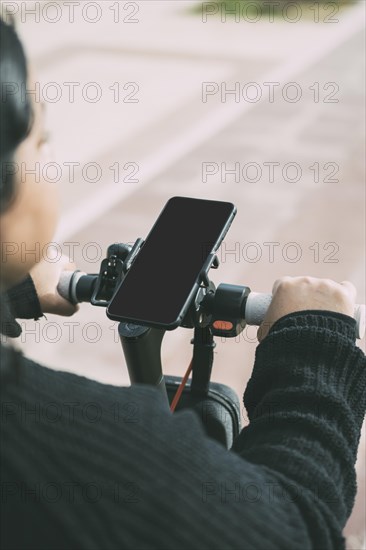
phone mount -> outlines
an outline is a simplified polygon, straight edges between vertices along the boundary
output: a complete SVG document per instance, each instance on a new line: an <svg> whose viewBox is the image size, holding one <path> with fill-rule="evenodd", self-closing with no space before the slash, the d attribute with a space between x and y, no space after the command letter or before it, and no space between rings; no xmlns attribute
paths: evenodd
<svg viewBox="0 0 366 550"><path fill-rule="evenodd" d="M247 287L238 287L234 285L221 284L217 289L209 277L209 270L219 268L219 260L213 252L207 259L199 276L200 285L181 323L182 327L194 329L193 346L192 380L190 386L191 395L206 397L209 390L215 347L214 336L221 336L232 338L241 333L246 324L244 320L245 302L251 290ZM127 322L120 322L118 330L130 378L132 384L150 384L159 388L166 397L167 395L161 360L161 346L166 330L147 326L137 325ZM138 238L132 247L125 244L115 244L109 247L107 257L102 263L100 272L92 296L91 303L96 306L107 307L114 293L126 275L144 244L144 239Z"/></svg>
<svg viewBox="0 0 366 550"><path fill-rule="evenodd" d="M99 307L107 307L120 283L126 275L139 251L144 243L143 239L139 238L132 247L130 245L122 243L113 244L108 249L107 258L102 261L100 271L90 301L92 305Z"/></svg>

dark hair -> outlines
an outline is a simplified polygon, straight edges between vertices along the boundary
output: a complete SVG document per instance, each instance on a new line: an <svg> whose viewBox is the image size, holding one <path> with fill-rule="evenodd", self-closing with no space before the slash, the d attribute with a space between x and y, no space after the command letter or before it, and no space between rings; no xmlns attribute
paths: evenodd
<svg viewBox="0 0 366 550"><path fill-rule="evenodd" d="M22 45L13 26L6 24L0 17L0 170L0 211L3 212L7 207L15 194L14 169L14 155L17 148L28 135L32 126L33 114L29 95L25 93L27 81L27 62Z"/></svg>

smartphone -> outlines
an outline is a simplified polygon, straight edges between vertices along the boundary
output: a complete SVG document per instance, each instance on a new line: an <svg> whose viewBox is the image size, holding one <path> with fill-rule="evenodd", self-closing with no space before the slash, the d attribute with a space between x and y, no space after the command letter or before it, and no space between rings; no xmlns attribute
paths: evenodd
<svg viewBox="0 0 366 550"><path fill-rule="evenodd" d="M117 289L107 309L107 314L110 319L141 325L173 330L180 325L200 285L200 275L204 269L208 272L210 259L220 245L236 214L236 208L232 203L184 197L173 197L166 204L146 239L122 282Z"/></svg>

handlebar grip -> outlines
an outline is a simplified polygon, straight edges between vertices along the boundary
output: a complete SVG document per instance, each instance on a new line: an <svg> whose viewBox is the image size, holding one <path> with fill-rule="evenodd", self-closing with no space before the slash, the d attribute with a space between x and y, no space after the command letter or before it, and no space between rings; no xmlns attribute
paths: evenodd
<svg viewBox="0 0 366 550"><path fill-rule="evenodd" d="M251 292L247 298L245 310L245 319L248 325L254 325L259 326L263 321L272 300L272 295L253 292ZM365 333L366 319L366 309L365 305L355 304L354 317L356 321L356 333L358 339L362 339Z"/></svg>
<svg viewBox="0 0 366 550"><path fill-rule="evenodd" d="M248 325L252 325L259 326L263 321L272 300L272 295L263 293L251 292L248 296L246 301L245 312L245 320Z"/></svg>
<svg viewBox="0 0 366 550"><path fill-rule="evenodd" d="M88 275L84 272L78 271L73 272L69 271L64 271L61 275L57 290L62 297L74 304L85 302L90 302L94 289L97 278L97 275Z"/></svg>

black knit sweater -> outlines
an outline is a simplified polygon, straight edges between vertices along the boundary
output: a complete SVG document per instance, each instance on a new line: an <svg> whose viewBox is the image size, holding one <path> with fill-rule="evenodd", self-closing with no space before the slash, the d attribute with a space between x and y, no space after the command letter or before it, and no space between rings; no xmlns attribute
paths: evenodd
<svg viewBox="0 0 366 550"><path fill-rule="evenodd" d="M101 384L72 374L52 371L25 359L20 360L3 348L1 391L1 545L3 549L219 549L344 549L343 528L352 510L356 491L354 466L366 402L366 363L364 353L355 346L355 321L349 317L331 312L306 311L287 316L278 321L257 349L254 369L244 395L244 401L250 420L229 452L207 437L196 414L189 411L171 414L157 390L146 386L119 388Z"/></svg>

